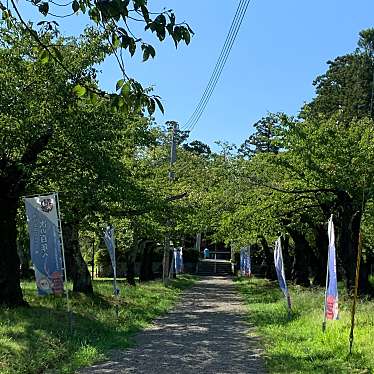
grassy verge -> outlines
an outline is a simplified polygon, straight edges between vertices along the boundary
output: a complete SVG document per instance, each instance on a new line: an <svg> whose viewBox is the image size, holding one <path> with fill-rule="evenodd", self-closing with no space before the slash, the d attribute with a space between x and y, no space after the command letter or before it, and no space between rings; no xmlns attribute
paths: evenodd
<svg viewBox="0 0 374 374"><path fill-rule="evenodd" d="M46 297L42 298L35 295L35 286L33 282L23 283L22 286L26 300L30 303L31 308L21 308L10 310L0 308L0 373L9 374L18 373L70 373L79 367L88 365L105 358L110 349L128 347L131 343L131 336L134 332L147 326L153 318L164 313L177 301L182 289L191 285L194 281L193 277L183 276L171 282L170 286L166 288L159 282L151 282L132 287L120 283L121 295L119 306L119 318L117 322L114 308L115 302L111 280L98 280L94 282L95 295L91 298L81 294L76 294L71 296L72 314L72 329L70 329L66 309L65 298Z"/></svg>
<svg viewBox="0 0 374 374"><path fill-rule="evenodd" d="M339 321L328 321L326 333L322 333L322 328L324 289L318 289L311 290L292 286L290 290L293 307L293 316L288 319L283 295L279 289L277 283L259 279L238 279L236 284L239 290L243 295L248 306L248 318L251 324L255 325L259 334L262 338L267 366L270 373L374 373L374 302L362 301L358 304L353 354L349 357L349 338L351 302L345 293L341 291L339 296L340 316Z"/></svg>

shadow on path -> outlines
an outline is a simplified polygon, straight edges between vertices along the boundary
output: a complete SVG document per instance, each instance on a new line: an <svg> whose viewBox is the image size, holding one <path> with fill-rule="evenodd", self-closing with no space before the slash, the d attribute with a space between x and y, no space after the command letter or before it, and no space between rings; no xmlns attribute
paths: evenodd
<svg viewBox="0 0 374 374"><path fill-rule="evenodd" d="M110 361L80 370L80 374L125 373L160 374L168 372L182 374L193 373L220 374L233 373L237 374L254 373L265 373L261 356L258 338L246 336L250 327L245 323L245 308L240 297L235 290L235 286L230 278L207 277L202 279L191 288L184 292L182 300L173 310L165 316L156 320L152 327L136 335L135 339L136 347L125 351L115 351Z"/></svg>

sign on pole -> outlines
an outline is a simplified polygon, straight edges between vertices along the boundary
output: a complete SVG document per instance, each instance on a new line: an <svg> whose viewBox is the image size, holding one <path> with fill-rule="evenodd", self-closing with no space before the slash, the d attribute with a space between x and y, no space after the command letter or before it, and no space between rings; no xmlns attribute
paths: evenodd
<svg viewBox="0 0 374 374"><path fill-rule="evenodd" d="M25 203L30 241L30 248L31 258L34 266L36 282L39 295L47 295L51 294L60 295L64 292L64 282L63 249L61 245L60 234L60 226L56 193L52 194L32 197L25 197Z"/></svg>
<svg viewBox="0 0 374 374"><path fill-rule="evenodd" d="M276 240L275 244L274 255L274 259L275 267L279 284L280 287L286 299L289 312L290 314L291 310L291 301L289 291L286 282L283 259L281 241L281 237L280 237Z"/></svg>
<svg viewBox="0 0 374 374"><path fill-rule="evenodd" d="M334 320L338 319L338 294L337 283L336 260L335 235L334 229L333 216L332 214L328 222L328 236L329 240L328 251L327 272L326 277L326 289L325 293L324 314L323 330L325 330L326 324L326 320Z"/></svg>

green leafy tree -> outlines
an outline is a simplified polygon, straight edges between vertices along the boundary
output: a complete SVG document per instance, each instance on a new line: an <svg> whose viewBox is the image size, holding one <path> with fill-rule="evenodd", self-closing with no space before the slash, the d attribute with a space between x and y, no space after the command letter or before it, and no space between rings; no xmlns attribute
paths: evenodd
<svg viewBox="0 0 374 374"><path fill-rule="evenodd" d="M246 139L244 143L240 146L239 150L239 154L245 157L250 157L257 153L270 152L275 153L279 153L279 145L275 142L278 128L279 130L281 118L285 115L278 113L280 114L272 114L272 113L262 118L253 125L255 132Z"/></svg>
<svg viewBox="0 0 374 374"><path fill-rule="evenodd" d="M302 117L306 118L309 114L315 117L322 116L329 118L339 113L337 120L345 124L349 123L353 118L362 118L368 116L374 119L374 98L373 94L374 76L374 49L373 45L374 35L374 29L368 29L360 32L357 50L353 53L338 57L332 61L328 61L329 68L326 73L316 78L314 82L317 94L314 100L305 107L302 112Z"/></svg>
<svg viewBox="0 0 374 374"><path fill-rule="evenodd" d="M127 74L124 53L134 56L137 49L141 50L143 61L147 61L150 57L155 58L156 50L152 44L146 41L142 34L137 35L139 24L143 24L145 35L152 33L161 42L170 37L177 46L182 41L189 45L193 31L185 22L178 23L174 12L169 9L164 9L158 12L154 12L149 9L147 0L106 1L74 0L68 3L61 1L38 0L28 2L24 7L35 8L40 12L41 20L36 27L24 17L23 10L15 0L6 1L0 1L0 11L2 11L2 18L10 29L16 25L23 34L31 37L39 54L40 61L45 62L52 60L69 75L73 73L69 65L63 58L58 47L58 41L43 39L37 27L45 31L59 33L59 23L63 18L66 22L70 17L78 15L87 18L96 28L103 39L107 40L108 52L115 57L122 74L115 86L115 93L108 94L97 87L91 85L84 79L77 79L74 88L75 94L96 100L94 97L99 96L106 98L112 106L125 112L140 111L146 108L151 115L155 110L157 105L163 113L163 107L158 96L149 94L149 90L143 88L141 84Z"/></svg>

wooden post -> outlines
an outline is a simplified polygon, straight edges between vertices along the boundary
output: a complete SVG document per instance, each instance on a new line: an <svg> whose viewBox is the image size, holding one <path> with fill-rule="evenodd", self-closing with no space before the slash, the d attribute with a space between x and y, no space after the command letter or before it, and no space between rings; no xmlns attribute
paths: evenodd
<svg viewBox="0 0 374 374"><path fill-rule="evenodd" d="M355 317L357 298L358 291L359 275L361 258L362 250L362 236L360 231L359 235L359 239L357 255L356 268L355 283L354 292L354 296L351 315L351 326L349 340L349 352L350 356L352 354L352 350L354 339L354 338Z"/></svg>

